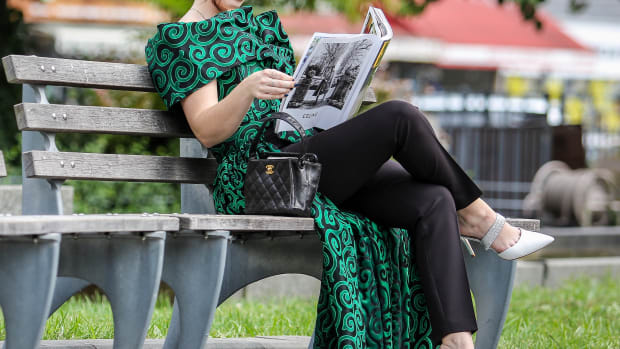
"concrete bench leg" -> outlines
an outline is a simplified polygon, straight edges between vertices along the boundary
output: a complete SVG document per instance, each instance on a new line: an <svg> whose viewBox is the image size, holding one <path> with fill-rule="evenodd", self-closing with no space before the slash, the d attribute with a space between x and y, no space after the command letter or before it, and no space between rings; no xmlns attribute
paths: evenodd
<svg viewBox="0 0 620 349"><path fill-rule="evenodd" d="M31 238L8 240L0 240L0 305L4 313L6 333L5 349L34 349L39 347L39 343L43 333L52 297L58 265L60 235L56 234L52 234L38 238L36 242Z"/></svg>
<svg viewBox="0 0 620 349"><path fill-rule="evenodd" d="M147 233L142 237L134 234L105 236L101 235L81 235L77 240L66 236L61 245L59 275L82 279L99 286L110 300L114 321L114 349L133 349L142 347L146 336L159 288L163 259L165 232ZM65 297L71 287L66 288ZM79 286L77 282L73 286ZM60 293L58 299L62 298Z"/></svg>
<svg viewBox="0 0 620 349"><path fill-rule="evenodd" d="M232 243L229 247L224 278L219 301L219 305L237 291L251 283L271 276L289 273L297 273L311 276L320 280L322 272L322 250L321 243L316 233L308 231L301 240L299 236L289 236L270 239L251 239L243 243L237 242Z"/></svg>
<svg viewBox="0 0 620 349"><path fill-rule="evenodd" d="M313 333L311 337L309 342L308 349L313 349L314 347L315 335L315 331L313 331Z"/></svg>
<svg viewBox="0 0 620 349"><path fill-rule="evenodd" d="M207 239L201 234L180 234L176 237L167 237L166 248L162 280L170 286L175 293L175 300L172 319L164 345L164 349L198 349L204 347L214 316L221 287L229 236L229 232L216 232L208 235Z"/></svg>
<svg viewBox="0 0 620 349"><path fill-rule="evenodd" d="M476 255L473 259L463 248L470 287L473 293L476 303L478 330L475 345L475 349L493 349L497 347L507 313L512 293L513 282L516 269L516 261L509 261L499 258L495 252L491 250L486 251L479 243L471 243Z"/></svg>
<svg viewBox="0 0 620 349"><path fill-rule="evenodd" d="M83 280L75 278L69 277L57 277L57 278L49 314L50 316L68 300L70 299L70 297L77 293L91 284L90 282Z"/></svg>
<svg viewBox="0 0 620 349"><path fill-rule="evenodd" d="M322 272L322 249L320 241L315 233L305 233L302 240L299 236L278 237L272 240L266 239L249 240L243 243L233 243L229 248L225 275L219 302L223 302L238 290L256 281L275 275L290 273L298 273L312 276L320 280ZM313 332L308 348L313 348L314 336Z"/></svg>

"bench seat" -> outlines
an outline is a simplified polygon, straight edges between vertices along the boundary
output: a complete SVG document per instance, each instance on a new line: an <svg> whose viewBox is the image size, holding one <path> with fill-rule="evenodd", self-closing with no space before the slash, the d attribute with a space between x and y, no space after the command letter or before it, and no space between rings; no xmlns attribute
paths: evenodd
<svg viewBox="0 0 620 349"><path fill-rule="evenodd" d="M254 232L277 231L314 231L314 218L281 217L277 216L253 215L227 215L205 214L183 214L181 215L174 215L180 219L180 224L182 229L212 231L221 230L233 232Z"/></svg>
<svg viewBox="0 0 620 349"><path fill-rule="evenodd" d="M173 217L159 216L147 216L130 214L116 215L94 215L73 215L69 216L57 215L35 215L2 217L0 220L0 237L41 235L58 233L85 234L120 233L167 231L179 231L179 220Z"/></svg>

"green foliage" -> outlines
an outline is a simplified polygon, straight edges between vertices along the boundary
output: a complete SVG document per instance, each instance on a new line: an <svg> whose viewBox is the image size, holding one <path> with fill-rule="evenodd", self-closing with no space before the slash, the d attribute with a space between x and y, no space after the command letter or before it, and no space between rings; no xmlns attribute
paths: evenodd
<svg viewBox="0 0 620 349"><path fill-rule="evenodd" d="M620 324L620 279L609 276L601 280L585 278L577 279L566 283L557 289L520 287L514 290L510 307L499 344L500 348L620 348L620 338L619 334Z"/></svg>
<svg viewBox="0 0 620 349"><path fill-rule="evenodd" d="M147 0L159 6L163 9L171 13L173 17L178 18L182 16L189 9L193 2L193 0Z"/></svg>
<svg viewBox="0 0 620 349"><path fill-rule="evenodd" d="M0 69L0 149L4 152L5 160L8 165L8 171L11 176L19 173L20 159L20 154L19 141L16 123L13 115L13 105L17 103L21 98L21 86L8 83L3 69ZM0 58L10 54L22 54L26 51L27 37L27 28L24 23L21 12L11 9L7 7L7 0L0 0L0 31L2 38L0 41Z"/></svg>
<svg viewBox="0 0 620 349"><path fill-rule="evenodd" d="M276 335L310 335L313 329L316 310L316 301L303 299L267 300L263 302L230 299L217 308L215 318L209 335L216 338L248 337ZM48 319L43 337L44 340L96 339L108 339L114 337L112 312L107 298L99 293L90 296L78 295L73 297ZM147 334L147 338L165 338L172 313L172 304L170 295L166 293L159 295ZM6 335L2 316L0 316L0 340L4 340Z"/></svg>
<svg viewBox="0 0 620 349"><path fill-rule="evenodd" d="M600 280L584 278L567 282L557 289L521 286L514 290L510 307L498 348L620 348L620 337L617 332L620 327L620 280L610 276ZM210 335L214 337L241 337L287 335L311 335L316 311L316 300L289 299L266 300L262 302L230 299L218 307ZM93 297L75 296L51 316L47 323L44 339L88 339L113 337L112 313L105 297L95 293ZM148 333L148 338L165 338L172 311L171 296L165 292L159 296ZM5 337L3 320L0 315L0 341Z"/></svg>
<svg viewBox="0 0 620 349"><path fill-rule="evenodd" d="M373 4L380 6L389 12L403 15L418 14L424 11L428 5L442 0L325 0L321 2L329 4L335 9L345 14L352 19L358 19L360 15L365 13L368 6ZM250 0L245 3L261 8L292 9L296 10L301 9L314 10L320 1L314 0ZM512 2L518 6L524 19L532 22L540 29L541 23L536 16L536 8L547 0L495 0L500 4ZM180 17L189 9L193 2L192 0L149 0L167 10L176 18ZM570 5L573 10L580 10L587 6L587 0L571 0Z"/></svg>
<svg viewBox="0 0 620 349"><path fill-rule="evenodd" d="M110 212L127 213L154 212L165 213L180 212L180 186L175 184L154 183L101 182L92 181L71 181L66 183L75 188L74 211L82 213L106 213ZM171 139L115 135L59 134L56 139L58 148L62 151L120 154L134 154L168 156L179 156L179 139ZM162 101L156 94L135 92L93 90L70 88L65 90L65 97L69 104L94 105L105 105L132 108L163 109ZM50 102L55 103L54 98L50 96Z"/></svg>

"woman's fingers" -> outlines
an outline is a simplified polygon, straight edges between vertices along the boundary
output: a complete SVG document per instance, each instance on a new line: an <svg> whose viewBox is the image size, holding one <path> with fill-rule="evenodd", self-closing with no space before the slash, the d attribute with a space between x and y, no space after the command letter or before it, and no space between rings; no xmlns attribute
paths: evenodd
<svg viewBox="0 0 620 349"><path fill-rule="evenodd" d="M261 82L261 85L264 86L276 88L292 89L294 86L294 81L292 81L276 79L269 77L264 77Z"/></svg>
<svg viewBox="0 0 620 349"><path fill-rule="evenodd" d="M284 94L274 95L276 94L269 94L259 93L258 96L255 97L258 99L263 99L267 100L280 99L284 98Z"/></svg>
<svg viewBox="0 0 620 349"><path fill-rule="evenodd" d="M266 94L275 95L285 94L289 92L290 92L290 88L284 88L269 86L263 86L265 87L261 88L259 92Z"/></svg>
<svg viewBox="0 0 620 349"><path fill-rule="evenodd" d="M248 87L253 91L252 93L256 99L279 99L283 98L285 94L289 93L294 86L294 82L291 76L274 69L266 69L252 74L252 78L249 81Z"/></svg>
<svg viewBox="0 0 620 349"><path fill-rule="evenodd" d="M293 77L289 75L278 70L272 69L266 69L265 71L269 77L280 80L289 81L293 81Z"/></svg>
<svg viewBox="0 0 620 349"><path fill-rule="evenodd" d="M294 81L292 76L286 74L276 70L270 69L265 71L266 78L271 79L266 83L271 86L293 89L294 85Z"/></svg>
<svg viewBox="0 0 620 349"><path fill-rule="evenodd" d="M285 88L290 90L291 89L294 87L294 81L286 81L274 79L271 80L271 84L270 86L274 87Z"/></svg>

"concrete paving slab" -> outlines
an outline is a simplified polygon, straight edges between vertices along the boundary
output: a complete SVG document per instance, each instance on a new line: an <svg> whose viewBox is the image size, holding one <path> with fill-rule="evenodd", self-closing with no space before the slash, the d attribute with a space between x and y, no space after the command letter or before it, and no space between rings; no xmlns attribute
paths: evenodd
<svg viewBox="0 0 620 349"><path fill-rule="evenodd" d="M541 286L543 285L545 274L544 276L545 267L543 262L539 261L517 261L517 268L514 283L515 287L523 285L532 286Z"/></svg>
<svg viewBox="0 0 620 349"><path fill-rule="evenodd" d="M278 297L292 297L310 299L318 299L320 288L320 281L313 277L301 274L284 274L267 278L248 285L245 289L244 296L248 299L262 299Z"/></svg>
<svg viewBox="0 0 620 349"><path fill-rule="evenodd" d="M22 185L0 185L0 214L4 214L21 215L22 211ZM74 188L70 186L62 186L61 193L63 204L63 209L65 214L69 214L73 213L73 206Z"/></svg>
<svg viewBox="0 0 620 349"><path fill-rule="evenodd" d="M206 349L306 349L309 343L310 337L300 336L271 336L269 337L239 338L210 338L207 342ZM42 341L40 347L42 349L113 349L113 339L98 339L96 340L80 340L58 341ZM164 339L146 339L143 349L161 349L164 343ZM0 348L4 343L0 341Z"/></svg>
<svg viewBox="0 0 620 349"><path fill-rule="evenodd" d="M553 258L545 260L546 268L546 277L544 282L544 286L549 287L556 287L561 285L565 281L574 278L586 276L595 278L610 275L613 277L620 277L620 257L583 257L579 258Z"/></svg>
<svg viewBox="0 0 620 349"><path fill-rule="evenodd" d="M554 242L537 253L531 256L538 259L543 258L587 257L604 256L620 256L620 226L596 226L592 227L543 227L540 232L551 235L555 238Z"/></svg>

